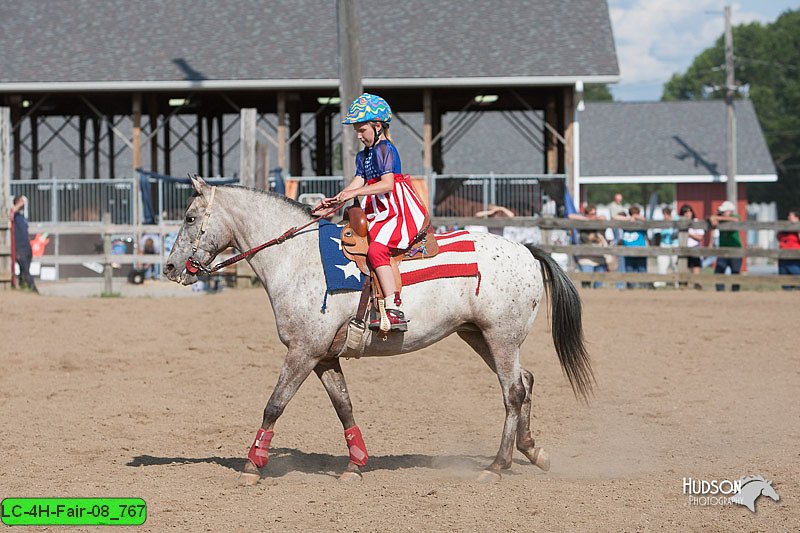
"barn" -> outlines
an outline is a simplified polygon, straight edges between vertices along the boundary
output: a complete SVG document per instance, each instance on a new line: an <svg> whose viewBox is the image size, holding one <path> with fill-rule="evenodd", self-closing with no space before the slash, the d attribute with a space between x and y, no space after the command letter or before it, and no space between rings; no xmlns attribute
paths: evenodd
<svg viewBox="0 0 800 533"><path fill-rule="evenodd" d="M708 217L725 200L728 171L726 167L726 102L716 100L632 103L587 103L584 110L579 113L579 167L577 171L576 188L585 192L586 186L596 184L645 183L667 183L675 185L675 197L678 204L690 203L699 217ZM740 100L735 102L738 205L738 213L747 213L747 183L777 181L777 174L751 100Z"/></svg>

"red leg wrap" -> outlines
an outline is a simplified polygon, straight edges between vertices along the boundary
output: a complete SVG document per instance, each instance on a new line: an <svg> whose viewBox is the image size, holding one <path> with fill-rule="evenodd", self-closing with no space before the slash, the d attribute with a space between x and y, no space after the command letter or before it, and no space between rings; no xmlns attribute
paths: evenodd
<svg viewBox="0 0 800 533"><path fill-rule="evenodd" d="M356 425L345 430L345 437L349 452L349 457L350 461L359 466L365 466L368 461L368 456L365 444L361 433L359 427Z"/></svg>
<svg viewBox="0 0 800 533"><path fill-rule="evenodd" d="M248 454L248 458L257 468L262 468L268 464L268 451L273 434L273 430L265 430L260 427Z"/></svg>

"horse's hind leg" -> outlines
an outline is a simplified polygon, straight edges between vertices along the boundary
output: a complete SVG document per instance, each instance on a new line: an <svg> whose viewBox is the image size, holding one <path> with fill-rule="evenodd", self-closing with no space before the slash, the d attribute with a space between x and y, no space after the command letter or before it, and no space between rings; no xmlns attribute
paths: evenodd
<svg viewBox="0 0 800 533"><path fill-rule="evenodd" d="M361 478L360 467L365 466L368 459L367 452L360 431L355 423L352 406L339 359L321 361L314 369L314 371L324 386L328 394L345 431L346 444L350 454L350 459L346 471L340 476L340 480L345 481L357 480Z"/></svg>
<svg viewBox="0 0 800 533"><path fill-rule="evenodd" d="M514 439L520 419L521 412L527 393L526 387L523 381L519 361L519 347L503 340L501 334L498 338L488 337L486 332L459 332L458 334L476 351L496 374L500 382L506 413L500 447L494 461L489 466L479 479L484 480L498 480L500 470L511 468L512 460Z"/></svg>
<svg viewBox="0 0 800 533"><path fill-rule="evenodd" d="M535 447L535 442L532 436L530 428L532 397L532 392L534 381L534 377L531 372L523 368L522 371L522 378L526 393L521 409L519 420L517 426L516 439L517 449L521 452L535 465L545 471L549 470L550 466L549 458L547 454L543 449Z"/></svg>

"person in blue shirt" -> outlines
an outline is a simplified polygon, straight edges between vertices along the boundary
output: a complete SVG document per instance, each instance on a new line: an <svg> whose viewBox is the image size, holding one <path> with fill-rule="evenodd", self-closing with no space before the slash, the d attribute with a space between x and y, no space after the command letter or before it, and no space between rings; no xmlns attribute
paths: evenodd
<svg viewBox="0 0 800 533"><path fill-rule="evenodd" d="M35 293L39 293L30 272L30 267L32 260L32 250L28 228L28 223L23 213L27 200L26 196L16 196L13 201L12 211L13 215L14 239L14 248L16 260L20 270L19 279L19 288L28 288Z"/></svg>
<svg viewBox="0 0 800 533"><path fill-rule="evenodd" d="M657 266L659 274L666 274L671 270L672 273L678 273L677 256L672 255L657 256ZM663 228L658 231L658 238L659 246L663 248L673 248L677 246L677 237L675 228ZM675 220L671 207L664 207L662 210L664 221L670 221ZM656 286L665 286L664 282L658 282Z"/></svg>
<svg viewBox="0 0 800 533"><path fill-rule="evenodd" d="M643 247L647 246L648 242L645 229L624 229L622 236L622 245L626 247ZM625 272L647 272L647 257L633 256L624 256ZM621 213L613 218L618 220L644 221L640 208L636 206L631 206L628 214ZM645 284L636 284L628 282L626 288L640 287Z"/></svg>

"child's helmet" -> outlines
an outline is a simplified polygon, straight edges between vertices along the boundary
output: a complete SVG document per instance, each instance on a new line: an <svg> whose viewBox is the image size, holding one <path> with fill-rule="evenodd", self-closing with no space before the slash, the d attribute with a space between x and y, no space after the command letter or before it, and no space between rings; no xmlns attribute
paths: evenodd
<svg viewBox="0 0 800 533"><path fill-rule="evenodd" d="M352 124L375 121L379 122L388 123L391 121L392 113L390 106L384 99L378 96L367 93L363 93L351 103L343 124Z"/></svg>

